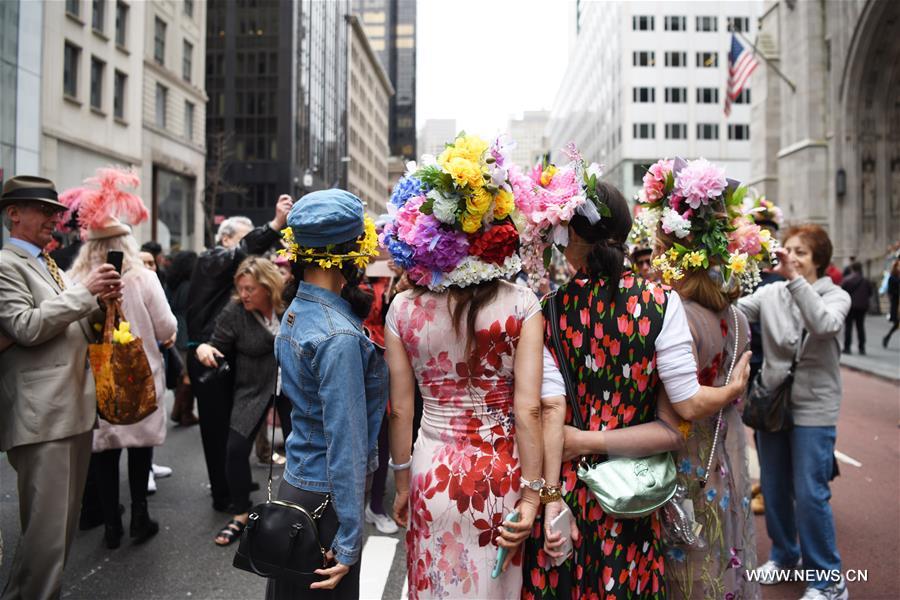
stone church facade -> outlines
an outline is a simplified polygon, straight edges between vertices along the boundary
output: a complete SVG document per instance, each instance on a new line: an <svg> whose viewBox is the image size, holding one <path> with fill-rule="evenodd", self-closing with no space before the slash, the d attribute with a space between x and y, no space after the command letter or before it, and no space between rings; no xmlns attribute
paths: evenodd
<svg viewBox="0 0 900 600"><path fill-rule="evenodd" d="M751 125L751 184L783 207L788 223L815 222L827 227L835 246L835 264L841 265L853 255L863 262L870 277L880 274L884 259L900 241L900 3L895 0L766 0L756 46L765 58L752 76L753 99ZM774 71L777 67L794 88Z"/></svg>

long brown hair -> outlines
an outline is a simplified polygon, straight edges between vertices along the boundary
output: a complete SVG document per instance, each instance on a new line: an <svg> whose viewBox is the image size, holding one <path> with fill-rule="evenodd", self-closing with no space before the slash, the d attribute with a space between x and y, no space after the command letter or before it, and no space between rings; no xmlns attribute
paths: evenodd
<svg viewBox="0 0 900 600"><path fill-rule="evenodd" d="M717 313L723 311L740 296L740 286L734 285L726 290L720 277L716 277L707 270L684 269L684 277L673 286L681 297L696 302L709 310ZM656 246L654 254L661 254L673 246L677 241L676 237L665 233L660 226L656 234Z"/></svg>

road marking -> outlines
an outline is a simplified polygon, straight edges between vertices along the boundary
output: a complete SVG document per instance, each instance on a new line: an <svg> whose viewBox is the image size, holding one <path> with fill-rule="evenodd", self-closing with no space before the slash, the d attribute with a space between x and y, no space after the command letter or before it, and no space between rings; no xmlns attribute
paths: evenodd
<svg viewBox="0 0 900 600"><path fill-rule="evenodd" d="M379 600L382 598L399 540L391 537L369 535L363 550L360 577L360 590L362 598Z"/></svg>
<svg viewBox="0 0 900 600"><path fill-rule="evenodd" d="M851 457L835 449L834 456L838 461L858 468L862 466L862 463Z"/></svg>
<svg viewBox="0 0 900 600"><path fill-rule="evenodd" d="M409 596L408 589L408 577L404 577L404 584L402 589L401 596L400 595L401 600L408 600Z"/></svg>

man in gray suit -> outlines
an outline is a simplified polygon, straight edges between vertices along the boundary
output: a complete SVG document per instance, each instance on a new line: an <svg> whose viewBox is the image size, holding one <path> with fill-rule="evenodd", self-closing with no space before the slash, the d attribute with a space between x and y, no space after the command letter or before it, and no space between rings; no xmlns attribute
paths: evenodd
<svg viewBox="0 0 900 600"><path fill-rule="evenodd" d="M99 320L100 301L121 297L121 279L113 266L106 264L94 269L80 285L68 282L51 257L43 251L66 207L58 201L53 182L39 177L18 176L6 181L0 199L0 212L11 239L0 252L0 333L7 339L0 352L0 451L5 451L17 475L21 535L2 600L58 598L60 591L62 574L74 534L91 451L92 431L96 421L96 404L92 378L87 363L88 343L93 337L90 320Z"/></svg>

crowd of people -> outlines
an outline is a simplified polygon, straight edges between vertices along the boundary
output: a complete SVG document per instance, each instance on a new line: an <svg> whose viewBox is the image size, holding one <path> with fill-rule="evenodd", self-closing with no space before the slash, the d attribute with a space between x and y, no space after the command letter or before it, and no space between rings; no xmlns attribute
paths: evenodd
<svg viewBox="0 0 900 600"><path fill-rule="evenodd" d="M148 496L171 468L153 463L153 449L166 441L166 391L175 394L170 417L180 428L199 424L213 507L227 522L209 540L222 547L238 543L260 515L254 511L251 456L285 465L274 499L314 518L323 561L305 578L270 573L266 598L358 598L364 523L388 534L405 527L410 598L757 598L766 573L799 565L824 572L841 568L828 487L837 470L833 455L842 390L839 365L842 330L857 322L867 288L855 263L842 288L825 275L833 256L828 234L817 225L794 225L779 235L782 217L774 203L753 195L707 161L660 161L649 169L635 209L572 145L563 150L568 162L523 168L509 162L504 144L461 134L438 156L412 166L392 191L389 213L373 221L356 195L335 188L277 200L272 221L258 227L242 216L223 220L212 247L200 253L138 244L130 226L148 217L132 173L103 168L82 187L59 194L50 180L22 175L5 182L0 208L10 236L0 262L0 446L17 473L22 533L2 599L57 597L74 530L104 526L104 544L113 551L125 535L118 476L122 449L127 449L130 539L144 544L160 531L148 508ZM158 408L134 424L114 424L98 417L87 348L117 306L140 342L152 375ZM650 510L627 515L608 505L589 474L597 467L627 464L641 479L652 456L671 463L671 496ZM755 431L761 484L750 481L743 416L749 386L776 391L790 373L794 381L788 407L794 427ZM804 599L847 599L843 580L810 580ZM764 513L772 554L758 565L753 511ZM886 280L897 329L898 262ZM54 231L68 233L74 243L48 254ZM386 477L393 472L397 496L385 507ZM284 456L267 432L280 423Z"/></svg>

